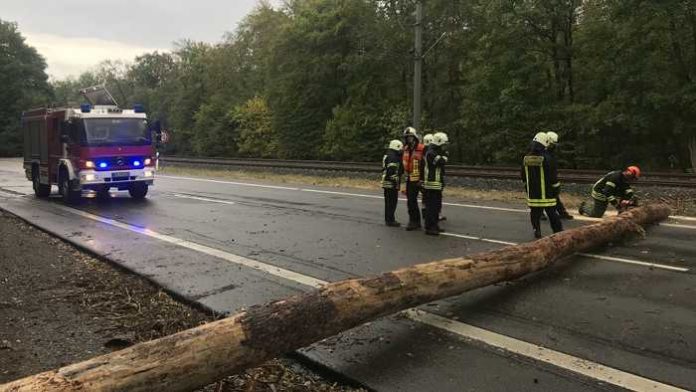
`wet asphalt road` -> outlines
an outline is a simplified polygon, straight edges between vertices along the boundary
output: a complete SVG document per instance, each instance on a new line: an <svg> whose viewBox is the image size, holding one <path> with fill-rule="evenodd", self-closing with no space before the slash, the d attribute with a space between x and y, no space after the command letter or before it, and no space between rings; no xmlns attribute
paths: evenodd
<svg viewBox="0 0 696 392"><path fill-rule="evenodd" d="M239 265L233 257L256 261L324 281L370 275L417 263L495 249L503 244L452 237L431 238L422 233L384 227L380 195L368 191L342 190L348 194L317 188L196 180L159 176L146 202L136 202L120 193L107 202L88 201L77 207L82 216L63 206L57 196L47 201L21 195L31 193L30 183L23 179L19 160L0 160L0 206L54 233L97 252L191 300L197 301L218 311L229 312L310 289L294 280ZM430 313L573 356L639 376L689 390L696 390L696 229L660 226L649 228L647 238L598 250L599 254L690 269L684 272L578 257L569 258L543 272L512 283L499 284L422 307ZM304 356L379 391L525 391L617 389L616 385L600 381L594 370L581 374L558 365L554 360L542 361L397 315L370 323L303 350ZM510 242L530 241L531 234L526 212L445 206L445 229L450 233ZM478 203L489 206L523 210L523 204ZM399 202L398 219L406 221L405 202ZM574 221L568 228L588 223ZM95 220L94 216L117 222Z"/></svg>

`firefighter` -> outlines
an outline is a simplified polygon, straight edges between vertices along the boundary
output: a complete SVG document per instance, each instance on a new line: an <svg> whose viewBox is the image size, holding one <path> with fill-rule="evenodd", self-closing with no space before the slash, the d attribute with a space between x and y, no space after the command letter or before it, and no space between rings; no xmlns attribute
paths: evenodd
<svg viewBox="0 0 696 392"><path fill-rule="evenodd" d="M527 203L531 210L530 216L535 238L541 238L541 226L540 222L542 214L546 212L552 229L554 233L564 230L556 209L556 197L560 184L557 178L557 169L554 162L546 157L545 150L549 143L548 135L543 132L539 132L535 136L530 147L530 150L523 160L523 180L526 186L527 194Z"/></svg>
<svg viewBox="0 0 696 392"><path fill-rule="evenodd" d="M637 199L630 184L638 180L641 175L640 167L636 166L629 166L624 171L618 170L610 172L597 181L592 187L591 196L593 204L589 205L585 202L581 203L578 213L591 217L602 217L610 202L620 212L632 206L637 205Z"/></svg>
<svg viewBox="0 0 696 392"><path fill-rule="evenodd" d="M548 141L548 145L546 148L546 158L553 162L554 166L558 167L557 166L557 161L554 154L559 138L557 132L547 132ZM572 220L573 216L569 214L567 210L563 204L560 198L560 189L559 187L556 197L556 209L561 219Z"/></svg>
<svg viewBox="0 0 696 392"><path fill-rule="evenodd" d="M418 205L418 196L422 183L424 145L419 142L419 138L415 128L411 127L407 127L403 132L404 142L405 143L402 158L402 163L403 171L406 177L406 191L409 220L406 230L411 231L421 228L421 212Z"/></svg>
<svg viewBox="0 0 696 392"><path fill-rule="evenodd" d="M433 135L433 140L426 153L425 157L423 189L424 187L424 203L426 204L425 213L425 234L430 235L439 235L441 231L438 220L442 204L442 193L444 186L445 167L448 160L448 157L444 147L448 142L448 138L446 134L442 132L438 132Z"/></svg>
<svg viewBox="0 0 696 392"><path fill-rule="evenodd" d="M381 183L384 191L385 211L385 224L390 227L399 227L400 223L395 220L395 212L398 200L398 194L400 187L400 181L402 173L401 158L403 147L403 143L398 140L392 140L389 144L388 149L382 160L382 179Z"/></svg>
<svg viewBox="0 0 696 392"><path fill-rule="evenodd" d="M424 153L423 156L425 156L426 155L430 145L431 145L433 137L433 134L429 133L423 136ZM426 213L426 195L423 188L421 186L422 201L422 205L421 212L423 219L425 219Z"/></svg>

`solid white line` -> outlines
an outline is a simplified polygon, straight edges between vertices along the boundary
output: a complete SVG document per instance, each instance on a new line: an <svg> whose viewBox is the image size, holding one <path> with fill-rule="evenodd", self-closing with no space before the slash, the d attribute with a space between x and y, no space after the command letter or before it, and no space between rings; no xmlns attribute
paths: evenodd
<svg viewBox="0 0 696 392"><path fill-rule="evenodd" d="M670 218L678 220L681 220L692 221L696 222L696 217L680 216L670 216Z"/></svg>
<svg viewBox="0 0 696 392"><path fill-rule="evenodd" d="M254 187L263 188L285 190L291 190L298 191L301 189L294 187L288 187L267 185L248 183L228 181L216 180L199 178L189 177L158 175L157 178L162 178L175 179L214 183L227 184L233 185Z"/></svg>
<svg viewBox="0 0 696 392"><path fill-rule="evenodd" d="M618 262L627 264L643 266L652 268L661 269L678 272L690 272L689 268L680 267L662 264L647 262L636 260L594 254L584 253L577 253L576 255L607 261ZM506 245L517 245L520 243L513 242L466 235L447 232L443 232L442 235L452 237L477 241Z"/></svg>
<svg viewBox="0 0 696 392"><path fill-rule="evenodd" d="M471 236L446 232L442 232L441 234L445 236L460 238L479 241L492 243L506 245L517 245L517 243L513 242L499 240L489 239L481 237Z"/></svg>
<svg viewBox="0 0 696 392"><path fill-rule="evenodd" d="M204 197L193 196L175 193L174 192L173 196L179 198L183 198L196 200L210 202L224 204L233 205L237 204L235 202L217 199L213 199Z"/></svg>
<svg viewBox="0 0 696 392"><path fill-rule="evenodd" d="M597 380L626 389L643 392L651 392L686 391L686 390L597 363L500 334L494 332L417 309L411 309L403 312L409 319L447 331L468 339L472 340L519 355L545 363Z"/></svg>
<svg viewBox="0 0 696 392"><path fill-rule="evenodd" d="M652 268L656 268L674 271L681 272L687 272L690 270L687 268L646 262L635 260L616 257L593 254L583 253L578 253L577 255L585 257L597 259L601 260L612 261L629 264L638 265L644 266Z"/></svg>
<svg viewBox="0 0 696 392"><path fill-rule="evenodd" d="M216 257L240 265L261 271L271 275L312 287L319 288L326 284L326 281L321 280L268 264L233 254L217 249L160 233L147 229L106 218L68 207L59 205L53 206L64 211L78 215L82 217L150 237Z"/></svg>
<svg viewBox="0 0 696 392"><path fill-rule="evenodd" d="M696 226L692 225L673 224L667 223L660 223L659 226L662 226L676 228L687 229L696 230Z"/></svg>
<svg viewBox="0 0 696 392"><path fill-rule="evenodd" d="M376 199L382 199L384 196L347 192L333 191L294 187L289 187L265 185L250 183L230 181L216 180L200 178L162 175L158 175L158 178L178 179L225 184L283 190L289 190L313 193L338 195L367 198ZM459 203L443 202L443 205L449 206L478 209L519 213L527 213L529 210L525 208L511 208ZM580 215L573 215L576 221L601 221L603 218L597 218L587 217ZM677 228L692 229L696 229L694 226L664 223L664 226ZM696 221L695 217L675 216L670 216L671 219L682 220ZM606 216L613 216L615 213L608 212ZM399 198L400 201L406 201L406 198Z"/></svg>
<svg viewBox="0 0 696 392"><path fill-rule="evenodd" d="M551 350L523 341L418 310L412 309L403 312L411 319L426 324L496 347L589 377L614 385L638 391L684 391L675 387L625 372L597 363ZM99 216L69 207L58 205L53 205L58 209L95 221L147 236L229 261L236 264L246 266L268 274L314 288L320 288L329 282L257 261L192 242L107 218Z"/></svg>

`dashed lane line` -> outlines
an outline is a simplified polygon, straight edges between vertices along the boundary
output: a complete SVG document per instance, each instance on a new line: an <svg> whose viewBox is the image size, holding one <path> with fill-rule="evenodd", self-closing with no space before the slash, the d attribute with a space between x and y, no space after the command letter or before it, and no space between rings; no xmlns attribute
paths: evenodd
<svg viewBox="0 0 696 392"><path fill-rule="evenodd" d="M566 370L599 381L640 392L656 391L663 392L682 392L686 390L597 363L477 327L420 310L411 309L403 312L411 319L480 343ZM306 275L240 256L210 247L156 232L152 230L128 224L61 205L53 205L57 209L108 225L143 235L216 257L312 288L320 288L329 282Z"/></svg>
<svg viewBox="0 0 696 392"><path fill-rule="evenodd" d="M641 266L678 272L689 272L688 268L674 266L637 260L593 254L585 253L579 253L578 255L590 258L601 260ZM507 241L454 233L448 232L443 232L442 235L445 236L476 241L496 244L501 245L517 245L519 243ZM175 194L172 196L214 203L227 204L234 205L234 202L224 200L201 197L179 194Z"/></svg>
<svg viewBox="0 0 696 392"><path fill-rule="evenodd" d="M332 191L316 189L293 187L287 187L266 185L242 182L228 181L189 177L159 175L158 178L176 179L197 181L244 186L274 189L289 190L312 193L338 195L355 197L377 199L383 199L383 196L350 192ZM520 213L528 213L529 209L490 206L474 204L443 202L443 205L449 206L497 211ZM696 230L696 226L664 223L660 223L661 226ZM586 217L581 215L573 215L576 220L583 221L600 221L601 218ZM670 216L670 219L692 221L696 222L696 218L692 217L678 216ZM399 198L400 201L406 201L406 198ZM608 216L616 215L608 212Z"/></svg>
<svg viewBox="0 0 696 392"><path fill-rule="evenodd" d="M510 353L534 359L539 362L548 364L603 382L634 391L670 392L687 391L682 389L637 375L623 371L557 351L533 344L481 328L417 309L412 309L402 312L410 319L457 335L467 339L483 343L489 346L500 349Z"/></svg>

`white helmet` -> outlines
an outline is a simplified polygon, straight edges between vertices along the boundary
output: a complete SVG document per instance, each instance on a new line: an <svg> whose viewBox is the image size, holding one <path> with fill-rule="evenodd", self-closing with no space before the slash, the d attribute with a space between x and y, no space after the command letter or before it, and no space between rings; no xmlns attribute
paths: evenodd
<svg viewBox="0 0 696 392"><path fill-rule="evenodd" d="M448 143L448 136L443 132L438 132L433 135L433 137L432 144L438 146L442 146Z"/></svg>
<svg viewBox="0 0 696 392"><path fill-rule="evenodd" d="M549 143L549 138L546 132L540 132L535 135L535 136L533 140L535 142L541 143L540 144L545 147L548 147Z"/></svg>
<svg viewBox="0 0 696 392"><path fill-rule="evenodd" d="M403 135L404 139L409 136L413 136L414 138L419 139L419 137L415 128L409 126L403 131Z"/></svg>
<svg viewBox="0 0 696 392"><path fill-rule="evenodd" d="M403 148L403 144L401 141L394 139L396 140L391 140L389 144L388 149L397 151L401 151Z"/></svg>
<svg viewBox="0 0 696 392"><path fill-rule="evenodd" d="M433 134L425 134L423 138L423 143L426 147L427 146L432 143L433 139Z"/></svg>
<svg viewBox="0 0 696 392"><path fill-rule="evenodd" d="M546 133L548 140L549 145L557 144L559 138L557 133L552 131Z"/></svg>

